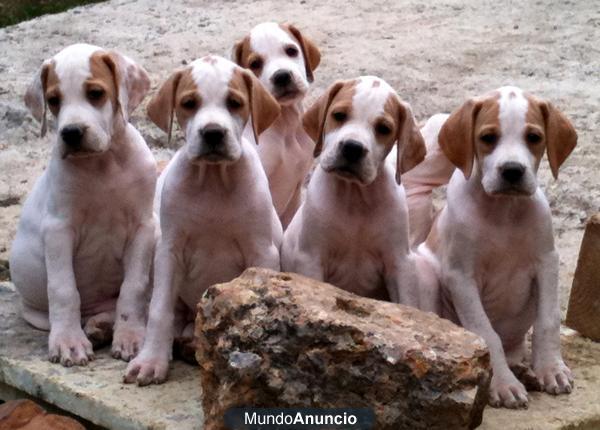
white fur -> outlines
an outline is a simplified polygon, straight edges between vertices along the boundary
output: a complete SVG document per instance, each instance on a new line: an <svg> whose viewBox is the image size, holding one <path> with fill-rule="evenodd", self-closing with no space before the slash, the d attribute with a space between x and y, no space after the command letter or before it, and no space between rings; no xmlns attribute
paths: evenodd
<svg viewBox="0 0 600 430"><path fill-rule="evenodd" d="M212 56L218 61L214 65L201 60L192 63L194 77L202 95L202 105L186 127L186 143L170 162L158 181L156 207L160 214L161 237L157 246L154 268L154 289L150 307L147 334L142 351L128 366L125 380L143 385L166 380L174 337L190 330L196 306L205 290L215 283L226 282L241 274L245 268L256 266L280 270L279 250L282 239L282 228L273 207L267 180L254 145L241 136L244 124L226 111L225 96L229 80L236 65L224 59ZM195 147L203 143L196 138L207 123L217 124L226 129L230 137L228 161L219 162L198 161L193 155Z"/></svg>
<svg viewBox="0 0 600 430"><path fill-rule="evenodd" d="M113 115L112 104L108 100L102 109L97 109L84 99L83 81L89 77L89 56L101 48L88 45L74 45L66 48L53 58L63 97L57 121L59 130L66 124L79 121L87 126L86 143L101 152L85 157L64 157L63 142L58 137L47 169L38 180L24 205L10 259L11 276L23 300L23 315L28 322L41 329L50 329L49 350L51 360L60 361L63 365L84 364L93 357L92 347L86 336L87 329L94 330L93 321L105 319L112 322L117 314L114 330L113 355L127 359L134 355L143 337L145 321L145 303L155 236L155 223L152 212L152 203L156 178L156 167L153 156L138 131L119 114ZM81 325L81 319L87 321L85 334Z"/></svg>
<svg viewBox="0 0 600 430"><path fill-rule="evenodd" d="M483 337L490 350L493 373L490 390L490 402L495 406L520 407L527 405L527 391L508 366L522 365L525 357L525 335L533 325L532 357L531 362L534 375L546 391L556 394L571 391L572 375L561 358L559 336L560 316L558 300L558 256L554 243L550 207L541 189L536 186L535 176L540 160L533 156L524 140L525 120L528 104L520 89L500 88L500 124L502 137L493 152L476 164L470 179L466 180L462 172L455 170L447 189L447 204L438 216L434 229L438 236L439 247L433 251L426 242L419 246L419 255L429 264L422 265L421 279L439 280L443 315ZM444 175L453 172L446 167L449 163L439 148L430 153L420 168L421 172L410 185L426 187L433 183L445 183ZM503 184L497 173L499 166L506 162L521 162L526 166L525 191L522 195L496 194ZM443 124L437 114L428 124L430 132L425 135L428 148L437 147L437 136ZM508 98L511 91L516 93L516 97ZM427 169L433 174L427 178ZM527 192L532 185L535 190Z"/></svg>
<svg viewBox="0 0 600 430"><path fill-rule="evenodd" d="M301 202L301 195L303 183L312 165L314 144L303 128L301 120L304 111L302 103L309 87L305 67L304 59L298 42L276 23L262 23L253 28L250 34L251 48L262 56L264 63L259 79L264 86L277 98L276 90L271 80L274 73L281 69L291 71L298 93L294 98L278 99L282 109L280 117L260 136L258 150L262 164L267 175L274 205L284 227L288 225ZM299 56L292 58L286 55L285 46L295 46L299 51ZM244 135L250 142L254 141L252 128L247 126Z"/></svg>
<svg viewBox="0 0 600 430"><path fill-rule="evenodd" d="M421 306L416 278L414 259L409 249L408 238L408 220L404 189L396 183L393 169L383 162L389 147L385 149L375 141L373 130L373 119L383 112L385 102L390 95L397 97L394 91L382 81L380 87L372 88L373 77L361 77L352 104L352 115L344 125L324 135L324 152L308 187L306 200L302 205L285 233L282 249L282 270L303 274L364 296L372 296L382 288L387 291L389 298L394 301L416 306ZM339 144L345 139L354 139L361 142L370 151L355 173L354 177L340 176L335 168L340 166Z"/></svg>

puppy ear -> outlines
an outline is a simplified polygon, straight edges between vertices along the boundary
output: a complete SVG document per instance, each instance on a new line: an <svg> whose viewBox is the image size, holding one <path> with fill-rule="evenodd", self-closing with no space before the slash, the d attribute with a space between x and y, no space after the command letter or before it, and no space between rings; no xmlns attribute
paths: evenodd
<svg viewBox="0 0 600 430"><path fill-rule="evenodd" d="M280 116L280 108L279 104L276 100L263 86L253 74L246 70L243 70L242 75L248 90L250 105L250 109L253 131L256 143L259 144L258 136L272 124Z"/></svg>
<svg viewBox="0 0 600 430"><path fill-rule="evenodd" d="M45 94L47 86L48 75L49 71L52 66L52 60L46 60L34 76L25 93L24 100L26 106L37 121L41 123L41 130L40 134L43 138L47 131L47 104L45 98Z"/></svg>
<svg viewBox="0 0 600 430"><path fill-rule="evenodd" d="M168 143L170 143L172 131L172 127L175 108L175 101L178 86L182 76L183 70L178 70L171 75L162 85L159 90L151 99L147 106L147 114L151 121L168 134Z"/></svg>
<svg viewBox="0 0 600 430"><path fill-rule="evenodd" d="M411 108L409 104L400 101L400 106L399 113L400 117L398 122L401 126L398 131L397 143L396 178L397 183L401 184L401 174L410 170L424 160L426 153L426 148L424 140L417 125Z"/></svg>
<svg viewBox="0 0 600 430"><path fill-rule="evenodd" d="M467 179L471 176L474 158L474 128L475 120L482 104L474 99L470 99L459 108L452 113L443 125L438 136L438 141L441 148L448 159L457 167L461 170Z"/></svg>
<svg viewBox="0 0 600 430"><path fill-rule="evenodd" d="M125 116L128 117L142 101L148 92L150 87L150 79L145 69L136 63L130 58L115 51L110 51L107 55L115 66L115 76L118 82L119 100L121 106L126 108Z"/></svg>
<svg viewBox="0 0 600 430"><path fill-rule="evenodd" d="M244 51L249 42L249 37L248 36L234 44L231 55L231 60L241 67L244 67Z"/></svg>
<svg viewBox="0 0 600 430"><path fill-rule="evenodd" d="M576 146L577 142L577 134L573 126L566 116L563 114L550 103L541 101L539 105L545 121L546 147L548 160L554 178L557 179L560 166L562 165Z"/></svg>
<svg viewBox="0 0 600 430"><path fill-rule="evenodd" d="M121 80L121 75L114 57L109 53L101 53L97 58L101 62L110 70L112 82L115 89L115 93L113 102L114 104L114 113L120 111L125 119L127 120L127 114L122 110L121 94L122 92L119 84ZM92 62L97 59L92 57Z"/></svg>
<svg viewBox="0 0 600 430"><path fill-rule="evenodd" d="M321 55L319 50L312 40L302 34L301 31L291 24L284 24L285 28L295 37L300 45L305 64L307 78L309 82L313 82L314 78L313 72L319 66Z"/></svg>
<svg viewBox="0 0 600 430"><path fill-rule="evenodd" d="M314 157L317 157L321 153L323 145L323 133L328 110L332 101L346 82L344 81L337 81L329 87L324 94L322 94L304 114L302 120L304 129L314 142L315 142Z"/></svg>

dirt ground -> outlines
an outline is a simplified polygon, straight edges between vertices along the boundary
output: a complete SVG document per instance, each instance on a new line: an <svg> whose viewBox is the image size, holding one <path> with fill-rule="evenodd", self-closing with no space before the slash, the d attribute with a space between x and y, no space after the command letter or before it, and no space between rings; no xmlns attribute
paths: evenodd
<svg viewBox="0 0 600 430"><path fill-rule="evenodd" d="M545 162L540 170L540 183L552 204L557 242L561 257L561 300L564 311L586 219L600 210L599 137L596 126L600 121L600 3L592 0L564 1L542 0L521 2L490 0L460 0L439 2L362 0L239 1L235 2L199 1L114 0L109 2L74 9L64 13L39 18L0 30L0 248L0 259L7 259L22 203L27 193L46 164L54 134L39 139L39 126L27 111L22 101L26 86L44 59L71 43L86 42L120 50L143 64L151 75L154 89L175 68L207 53L228 55L232 44L257 23L268 20L292 22L313 38L322 49L322 58L309 99L313 99L336 79L366 74L378 75L388 81L411 106L420 121L435 113L455 109L467 98L506 84L514 84L554 103L570 117L579 133L579 145L562 170L558 181L553 180ZM168 158L177 144L165 149L166 136L146 119L142 105L132 118L160 160Z"/></svg>

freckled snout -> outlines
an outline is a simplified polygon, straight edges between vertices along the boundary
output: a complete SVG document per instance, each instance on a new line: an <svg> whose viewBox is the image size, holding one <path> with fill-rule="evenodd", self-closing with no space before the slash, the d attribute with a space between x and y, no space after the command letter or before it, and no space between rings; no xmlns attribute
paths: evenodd
<svg viewBox="0 0 600 430"><path fill-rule="evenodd" d="M514 162L508 162L503 164L500 168L500 173L504 181L512 185L516 185L520 183L524 176L526 170L525 166L520 163Z"/></svg>

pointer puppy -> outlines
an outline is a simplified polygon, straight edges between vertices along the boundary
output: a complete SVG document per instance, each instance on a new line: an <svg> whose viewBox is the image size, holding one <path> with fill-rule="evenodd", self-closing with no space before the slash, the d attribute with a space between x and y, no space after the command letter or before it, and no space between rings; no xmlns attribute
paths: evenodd
<svg viewBox="0 0 600 430"><path fill-rule="evenodd" d="M176 72L166 81L148 106L149 117L163 130L170 132L174 114L185 134L186 143L176 154L158 180L156 208L160 214L161 237L157 245L154 267L154 289L151 300L146 338L140 354L128 366L125 381L144 385L166 380L174 336L192 334L196 306L205 290L213 284L230 281L251 265L280 270L279 250L282 238L282 228L273 206L266 177L254 143L242 137L243 130L251 116L254 133L258 136L272 123L279 113L279 105L251 73L220 57L207 56Z"/></svg>
<svg viewBox="0 0 600 430"><path fill-rule="evenodd" d="M313 79L313 73L320 61L320 52L313 42L292 25L272 23L262 23L253 28L248 36L234 46L233 53L234 60L238 65L250 69L261 82L277 100L281 108L281 116L262 134L259 149L261 161L267 175L274 205L285 229L300 205L302 186L311 167L314 144L311 138L305 132L301 122L303 111L302 102ZM245 135L249 140L253 139L253 132L247 127Z"/></svg>
<svg viewBox="0 0 600 430"><path fill-rule="evenodd" d="M389 85L379 78L367 76L352 80L337 82L304 114L304 125L310 136L317 142L315 156L324 150L308 187L306 200L302 205L285 234L282 250L282 266L285 271L297 272L332 284L362 296L427 307L419 298L414 260L409 248L408 231L408 218L404 190L399 183L400 175L421 161L425 153L425 147L409 106L403 102ZM384 162L393 145L398 145L397 172Z"/></svg>
<svg viewBox="0 0 600 430"><path fill-rule="evenodd" d="M58 133L48 167L36 183L24 206L10 258L11 276L22 298L24 318L35 327L49 330L49 360L66 365L83 365L93 358L92 344L88 338L98 343L110 339L110 329L114 323L112 355L127 360L134 356L143 340L147 294L156 230L152 207L156 178L155 161L143 138L128 121L128 116L142 100L150 86L146 72L127 57L86 44L77 44L68 47L44 62L27 91L25 101L35 118L42 123L42 134L46 132L46 110L50 110L56 120Z"/></svg>
<svg viewBox="0 0 600 430"><path fill-rule="evenodd" d="M487 95L470 100L448 117L437 115L430 119L428 147L434 147L438 141L440 149L419 166L422 173L428 169L434 173L420 185L441 184L448 181L439 172L453 171L443 165L451 163L460 169L452 174L447 193L447 204L435 221L426 242L419 247L419 253L428 259L440 282L445 315L484 338L490 350L493 373L490 391L490 403L495 406L524 407L528 401L526 389L508 366L522 367L525 356L525 335L533 325L532 356L533 375L528 368L528 374L536 379L543 390L553 394L568 393L572 388L572 374L561 358L559 333L560 319L558 296L558 255L554 245L551 212L548 202L537 183L536 174L545 151L552 171L556 178L560 166L576 146L577 135L567 118L552 105L514 87L503 87Z"/></svg>

